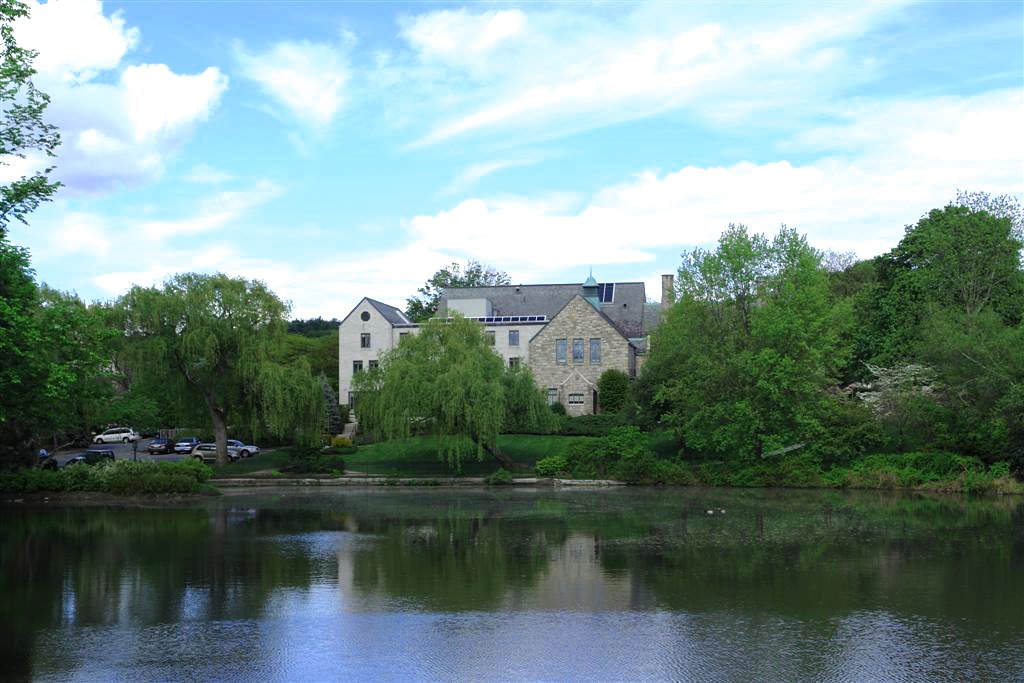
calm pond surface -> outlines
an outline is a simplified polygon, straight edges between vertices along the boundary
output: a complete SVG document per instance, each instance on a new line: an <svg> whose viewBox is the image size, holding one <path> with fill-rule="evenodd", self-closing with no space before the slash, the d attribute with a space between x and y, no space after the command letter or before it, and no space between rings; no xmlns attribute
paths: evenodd
<svg viewBox="0 0 1024 683"><path fill-rule="evenodd" d="M15 679L104 681L129 680L545 679L745 681L1024 680L1024 501L813 491L646 489L575 491L379 489L301 492L236 491L185 507L158 509L0 505L0 676Z"/></svg>

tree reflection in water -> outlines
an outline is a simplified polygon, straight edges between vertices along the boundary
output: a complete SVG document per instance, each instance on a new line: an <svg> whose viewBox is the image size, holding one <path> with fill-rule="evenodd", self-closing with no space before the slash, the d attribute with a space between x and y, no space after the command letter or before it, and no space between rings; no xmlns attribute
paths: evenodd
<svg viewBox="0 0 1024 683"><path fill-rule="evenodd" d="M327 628L339 614L424 613L636 612L705 615L721 626L743 624L744 633L771 633L749 625L785 622L791 642L849 643L865 635L849 625L905 618L949 625L965 647L1000 652L1024 647L1024 505L1019 501L832 492L633 490L564 492L484 491L355 491L279 496L240 493L182 508L161 509L33 507L5 505L0 533L0 592L7 617L0 621L0 651L8 677L24 678L61 672L91 672L97 654L76 646L76 636L100 631L128 642L141 630L169 638L162 652L126 647L121 671L163 673L188 665L255 663L271 653L279 621L316 616ZM808 654L807 670L821 675L827 665ZM708 641L708 633L683 631L686 642Z"/></svg>

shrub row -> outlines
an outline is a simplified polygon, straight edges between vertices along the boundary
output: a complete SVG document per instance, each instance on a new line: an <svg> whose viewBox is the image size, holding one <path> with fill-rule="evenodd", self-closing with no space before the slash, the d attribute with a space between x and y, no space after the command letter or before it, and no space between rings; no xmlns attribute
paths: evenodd
<svg viewBox="0 0 1024 683"><path fill-rule="evenodd" d="M190 459L179 462L137 462L124 460L93 465L76 464L57 471L28 468L0 473L0 491L25 493L83 491L128 495L162 493L194 493L203 490L203 484L212 476L212 469L198 460Z"/></svg>
<svg viewBox="0 0 1024 683"><path fill-rule="evenodd" d="M345 470L345 463L340 454L355 452L355 447L331 446L323 449L308 447L294 446L286 449L287 456L285 465L282 469L290 473L303 474L343 474Z"/></svg>
<svg viewBox="0 0 1024 683"><path fill-rule="evenodd" d="M690 463L656 457L651 451L645 436L632 426L612 429L608 436L573 444L565 455L551 456L538 461L534 470L542 477L611 478L633 484L663 484L750 487L824 487L870 489L921 489L938 491L972 493L1024 493L1024 486L1010 475L1008 463L1002 462L986 467L979 459L945 452L924 452L901 454L881 454L862 457L849 466L824 470L813 455L800 455L753 462L715 462Z"/></svg>

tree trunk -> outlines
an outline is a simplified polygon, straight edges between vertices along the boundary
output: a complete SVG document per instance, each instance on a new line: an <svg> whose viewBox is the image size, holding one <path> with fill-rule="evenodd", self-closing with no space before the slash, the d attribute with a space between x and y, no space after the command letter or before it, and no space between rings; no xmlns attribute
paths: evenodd
<svg viewBox="0 0 1024 683"><path fill-rule="evenodd" d="M216 462L218 466L223 466L229 463L227 448L226 413L224 409L216 407L213 403L212 398L204 394L204 398L210 414L214 432L215 443L217 448L216 453Z"/></svg>
<svg viewBox="0 0 1024 683"><path fill-rule="evenodd" d="M528 469L528 466L513 460L504 454L496 447L492 449L485 444L483 446L484 450L503 466L508 471L524 470Z"/></svg>

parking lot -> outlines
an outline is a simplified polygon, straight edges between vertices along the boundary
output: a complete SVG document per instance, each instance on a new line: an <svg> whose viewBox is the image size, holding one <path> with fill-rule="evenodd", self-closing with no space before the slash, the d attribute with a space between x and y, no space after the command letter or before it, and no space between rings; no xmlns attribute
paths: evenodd
<svg viewBox="0 0 1024 683"><path fill-rule="evenodd" d="M136 459L140 461L166 461L170 462L179 461L192 456L177 454L166 454L150 455L147 450L152 438L140 439L134 444L113 443L109 444L94 444L89 447L113 450L117 460L129 460ZM55 457L56 461L62 466L72 457L85 451L85 447L60 451Z"/></svg>

